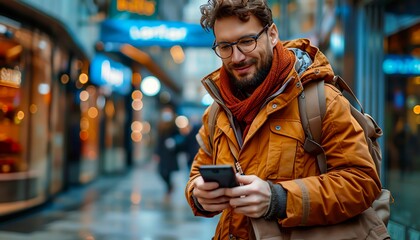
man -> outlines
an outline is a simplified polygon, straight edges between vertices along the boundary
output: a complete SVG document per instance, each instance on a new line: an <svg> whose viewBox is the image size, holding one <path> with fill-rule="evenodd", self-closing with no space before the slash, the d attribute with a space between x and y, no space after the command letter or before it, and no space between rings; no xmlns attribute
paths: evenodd
<svg viewBox="0 0 420 240"><path fill-rule="evenodd" d="M213 138L209 138L210 131L208 123L209 109L203 115L203 125L199 132L200 148L193 163L189 181L186 187L186 197L195 215L209 217L222 213L213 239L246 239L250 237L251 228L249 218L263 218L269 221L277 221L282 228L306 227L340 223L361 213L369 207L381 190L381 184L360 126L351 116L348 103L333 87L326 85L325 90L327 110L322 125L322 146L327 157L328 173L320 175L315 156L310 155L302 148L305 135L299 116L298 99L303 89L302 83L318 79L332 80L334 74L327 59L317 48L310 46L309 41L302 39L282 44L278 37L278 30L272 19L272 14L265 0L210 0L201 7L202 16L201 23L204 28L213 30L215 38L213 49L222 60L223 66L203 79L203 83L216 102L220 104ZM237 172L244 172L235 176L241 185L233 188L219 188L216 182L205 182L199 173L199 165L226 164L236 166Z"/></svg>

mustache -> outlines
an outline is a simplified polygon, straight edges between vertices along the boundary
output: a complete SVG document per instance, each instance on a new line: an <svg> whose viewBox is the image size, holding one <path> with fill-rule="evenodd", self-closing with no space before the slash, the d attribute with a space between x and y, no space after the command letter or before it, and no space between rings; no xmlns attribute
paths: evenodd
<svg viewBox="0 0 420 240"><path fill-rule="evenodd" d="M248 65L255 64L256 62L256 60L255 59L251 59L247 61L238 62L240 63L235 63L231 64L231 67L236 68L240 68Z"/></svg>

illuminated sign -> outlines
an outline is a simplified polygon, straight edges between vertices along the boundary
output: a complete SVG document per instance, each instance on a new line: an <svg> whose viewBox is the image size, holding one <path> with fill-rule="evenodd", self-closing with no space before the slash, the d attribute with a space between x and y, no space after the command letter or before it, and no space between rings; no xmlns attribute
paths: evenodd
<svg viewBox="0 0 420 240"><path fill-rule="evenodd" d="M110 18L117 19L158 19L159 15L159 0L112 0L109 5L109 12L108 14Z"/></svg>
<svg viewBox="0 0 420 240"><path fill-rule="evenodd" d="M181 41L185 39L186 39L187 33L187 29L183 27L177 28L171 27L173 28L168 28L167 26L162 24L162 25L155 27L149 27L145 26L143 27L132 26L129 31L130 38L134 40L150 40L157 39L165 41Z"/></svg>
<svg viewBox="0 0 420 240"><path fill-rule="evenodd" d="M97 54L93 59L90 66L90 78L93 83L100 86L108 86L113 89L113 90L122 94L127 94L131 89L131 83L132 73L131 69L120 63L112 60L101 54Z"/></svg>
<svg viewBox="0 0 420 240"><path fill-rule="evenodd" d="M0 71L0 85L4 85L12 87L20 87L21 83L21 73L19 70L7 68L1 68Z"/></svg>
<svg viewBox="0 0 420 240"><path fill-rule="evenodd" d="M411 56L391 55L387 55L383 63L383 70L385 74L390 74L390 75L394 74L409 75L419 75L420 73L420 60L419 58L415 58Z"/></svg>
<svg viewBox="0 0 420 240"><path fill-rule="evenodd" d="M142 15L150 16L154 14L156 10L156 3L155 1L141 0L117 0L117 10L120 11L125 11Z"/></svg>
<svg viewBox="0 0 420 240"><path fill-rule="evenodd" d="M162 21L142 20L129 20L112 19L102 22L101 27L100 40L105 43L127 43L137 47L142 46L152 46L171 47L175 45L180 45L186 47L211 47L214 40L213 34L202 29L202 27L198 24L179 22Z"/></svg>
<svg viewBox="0 0 420 240"><path fill-rule="evenodd" d="M123 71L122 71L118 68L111 66L111 64L110 60L103 60L101 66L101 79L102 79L108 84L116 87L120 87L123 85L124 81L124 76Z"/></svg>

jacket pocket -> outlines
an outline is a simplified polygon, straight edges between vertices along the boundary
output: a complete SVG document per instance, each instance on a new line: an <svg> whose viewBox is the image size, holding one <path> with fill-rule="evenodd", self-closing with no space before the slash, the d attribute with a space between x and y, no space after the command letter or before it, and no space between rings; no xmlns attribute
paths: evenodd
<svg viewBox="0 0 420 240"><path fill-rule="evenodd" d="M303 130L300 122L295 122L283 120L275 120L270 123L270 130L269 143L267 157L266 175L268 179L286 180L294 178L294 167L298 149L303 141L304 134L302 137Z"/></svg>

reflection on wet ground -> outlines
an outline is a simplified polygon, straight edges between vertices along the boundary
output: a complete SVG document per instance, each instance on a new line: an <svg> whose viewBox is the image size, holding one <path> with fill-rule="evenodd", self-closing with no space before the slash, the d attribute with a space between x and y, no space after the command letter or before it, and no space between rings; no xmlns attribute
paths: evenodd
<svg viewBox="0 0 420 240"><path fill-rule="evenodd" d="M217 223L217 218L210 219L193 216L191 210L185 201L184 192L184 187L188 177L187 171L180 171L174 174L175 189L170 199L165 199L165 192L163 183L156 172L156 167L152 162L142 167L138 167L124 176L110 176L102 177L84 187L73 189L56 197L51 203L31 213L0 225L0 240L81 240L119 240L123 239L136 240L184 240L211 239Z"/></svg>

